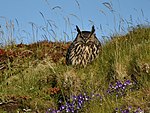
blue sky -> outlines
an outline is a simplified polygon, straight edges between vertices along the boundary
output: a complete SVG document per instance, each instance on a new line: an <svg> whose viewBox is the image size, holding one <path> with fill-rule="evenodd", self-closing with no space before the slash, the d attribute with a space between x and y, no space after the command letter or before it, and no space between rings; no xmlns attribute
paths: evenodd
<svg viewBox="0 0 150 113"><path fill-rule="evenodd" d="M6 29L6 22L14 23L15 28L12 40L14 40L18 43L22 42L25 43L32 43L30 42L46 39L53 41L56 40L72 40L76 37L75 25L77 25L83 30L90 30L92 25L95 25L96 29L96 33L101 41L103 36L110 36L117 33L121 34L126 32L128 27L135 26L138 24L148 24L150 20L149 5L150 7L150 0L1 0L0 7L0 23L1 27L0 31L3 31L4 35L3 37L10 37L11 32ZM0 37L0 43L5 43L4 39Z"/></svg>

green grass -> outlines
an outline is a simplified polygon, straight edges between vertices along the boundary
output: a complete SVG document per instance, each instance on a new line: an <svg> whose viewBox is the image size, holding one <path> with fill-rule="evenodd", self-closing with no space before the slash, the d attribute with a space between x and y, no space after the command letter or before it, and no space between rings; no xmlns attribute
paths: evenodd
<svg viewBox="0 0 150 113"><path fill-rule="evenodd" d="M3 51L0 55L0 112L4 113L15 112L24 112L22 111L45 113L48 108L52 108L57 109L59 100L72 95L77 95L84 92L91 93L99 94L103 97L102 101L95 99L92 100L84 106L80 112L87 113L113 113L115 109L121 107L125 110L128 106L132 106L132 111L139 107L147 113L150 109L150 53L150 28L138 27L140 28L135 28L130 32L123 36L113 36L112 39L106 41L103 45L102 52L100 56L93 62L85 68L81 68L70 66L66 66L65 61L65 55L68 47L70 43L58 42L54 42L54 43L46 41L36 43L27 45L23 44L15 45L11 46L7 46L2 49ZM128 90L126 91L126 95L116 98L115 94L110 95L106 95L106 92L110 83L110 82L114 82L118 79L121 81L128 79L133 82L137 82L132 91Z"/></svg>

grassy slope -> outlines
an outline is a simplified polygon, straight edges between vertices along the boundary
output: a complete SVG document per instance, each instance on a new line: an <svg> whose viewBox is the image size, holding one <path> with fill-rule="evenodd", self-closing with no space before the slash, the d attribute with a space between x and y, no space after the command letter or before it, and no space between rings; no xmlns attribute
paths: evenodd
<svg viewBox="0 0 150 113"><path fill-rule="evenodd" d="M14 45L10 47L6 47L5 49L0 51L0 112L15 112L24 110L24 111L28 110L32 112L45 112L49 108L57 108L57 101L65 96L76 95L80 93L87 92L98 93L103 96L103 100L101 104L98 100L94 100L85 107L82 111L84 112L99 113L99 112L104 113L108 112L112 113L116 107L122 107L126 108L128 106L138 107L139 106L143 109L148 111L150 102L150 68L150 28L138 28L130 32L124 36L114 36L111 40L106 42L103 46L103 51L99 58L97 59L91 64L84 68L75 68L71 66L65 66L65 54L68 47L69 43L65 44L61 42L55 43L45 41L29 45L19 44L21 45ZM138 90L131 91L127 91L126 95L118 99L113 96L105 96L105 93L108 87L108 84L116 79L124 80L125 79L129 79L134 81L133 78L135 78L138 82Z"/></svg>

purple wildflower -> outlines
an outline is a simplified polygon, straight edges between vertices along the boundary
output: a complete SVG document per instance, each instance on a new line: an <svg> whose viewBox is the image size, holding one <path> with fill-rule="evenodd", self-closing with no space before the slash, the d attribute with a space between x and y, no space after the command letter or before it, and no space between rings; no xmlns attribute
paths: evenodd
<svg viewBox="0 0 150 113"><path fill-rule="evenodd" d="M82 93L84 94L80 94L76 96L74 94L71 99L73 100L68 100L66 104L65 105L61 105L58 110L56 110L50 109L49 112L46 113L57 113L62 112L73 113L77 112L76 113L83 108L86 103L95 98L100 98L101 101L102 99L102 97L98 94L93 94L89 95L86 93ZM63 104L61 103L63 102L59 101L60 104Z"/></svg>
<svg viewBox="0 0 150 113"><path fill-rule="evenodd" d="M114 94L117 96L115 97L121 97L126 94L126 91L128 87L131 83L130 80L126 80L125 82L122 82L118 80L114 83L111 82L108 89L107 90L107 94L111 94L109 95Z"/></svg>

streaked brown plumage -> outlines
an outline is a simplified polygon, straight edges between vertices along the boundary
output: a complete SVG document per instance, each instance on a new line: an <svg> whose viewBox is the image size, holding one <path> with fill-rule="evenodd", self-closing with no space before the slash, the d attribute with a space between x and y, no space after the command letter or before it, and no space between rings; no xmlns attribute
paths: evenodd
<svg viewBox="0 0 150 113"><path fill-rule="evenodd" d="M94 26L92 26L92 30L90 31L80 31L79 27L77 26L76 26L78 34L77 35L75 39L70 46L67 52L66 57L66 64L69 65L80 65L85 66L93 61L99 54L101 50L101 44L99 40L97 38L95 34L94 35L95 30Z"/></svg>

